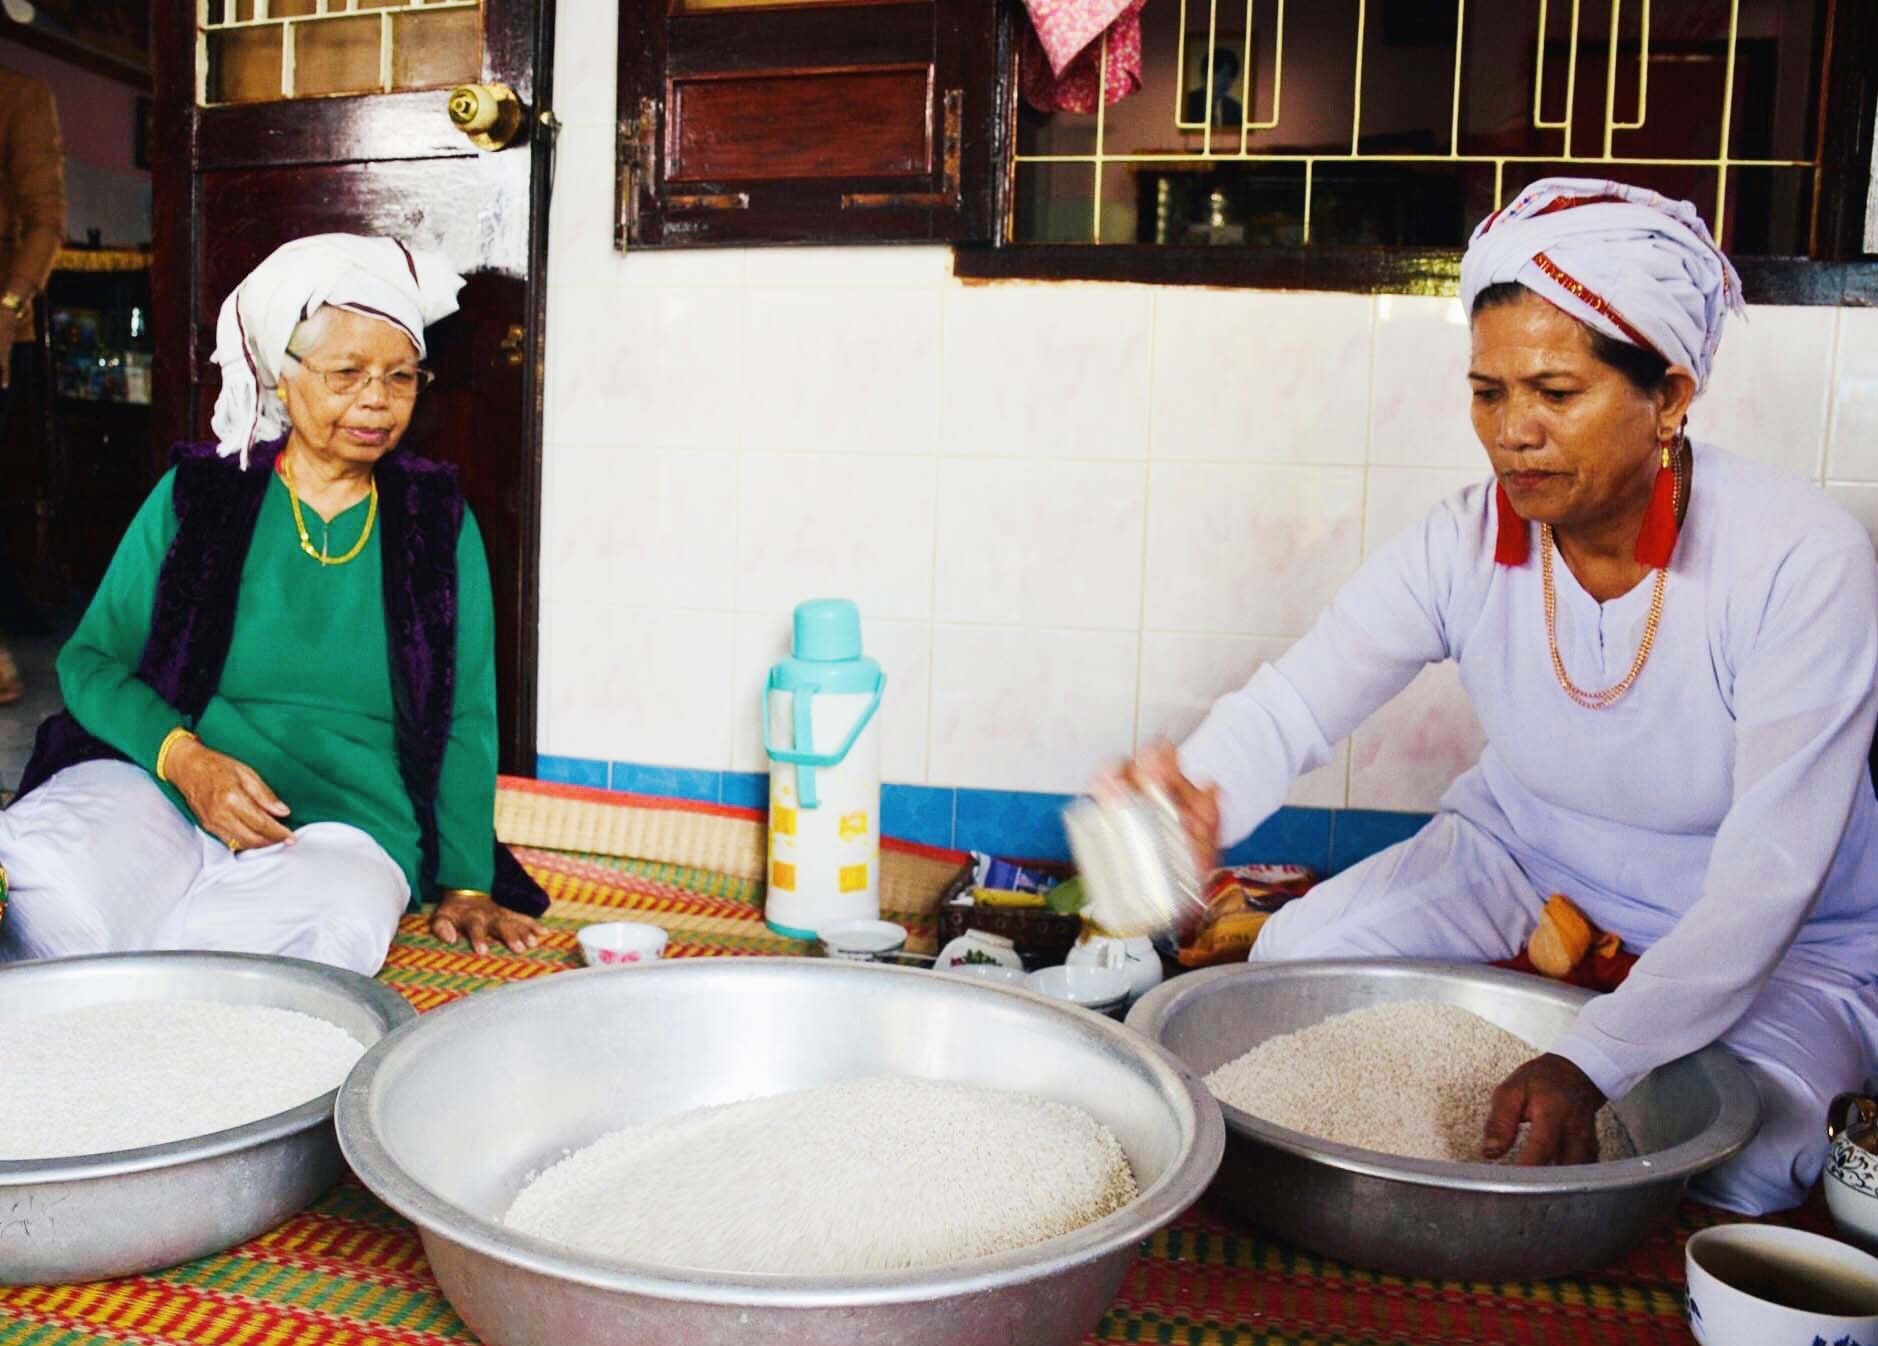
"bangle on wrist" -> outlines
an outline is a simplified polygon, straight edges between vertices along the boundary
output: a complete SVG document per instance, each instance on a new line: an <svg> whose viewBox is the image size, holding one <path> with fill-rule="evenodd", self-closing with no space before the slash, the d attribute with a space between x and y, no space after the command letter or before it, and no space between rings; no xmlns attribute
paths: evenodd
<svg viewBox="0 0 1878 1346"><path fill-rule="evenodd" d="M185 727L179 725L171 730L162 741L156 756L154 773L157 780L167 783L169 779L166 773L168 759L176 745L185 739L199 741L194 733Z"/></svg>
<svg viewBox="0 0 1878 1346"><path fill-rule="evenodd" d="M447 900L453 897L460 897L475 900L490 900L491 894L485 891L467 888L442 888L440 892L439 902Z"/></svg>

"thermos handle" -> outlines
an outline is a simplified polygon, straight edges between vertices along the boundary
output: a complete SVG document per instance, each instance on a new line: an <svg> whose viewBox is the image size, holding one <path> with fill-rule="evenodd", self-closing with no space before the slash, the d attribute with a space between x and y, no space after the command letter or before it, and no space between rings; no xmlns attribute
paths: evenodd
<svg viewBox="0 0 1878 1346"><path fill-rule="evenodd" d="M813 749L812 703L817 687L805 687L792 698L793 722L793 741L807 749ZM795 768L797 783L798 802L801 808L812 810L820 807L815 765L797 764Z"/></svg>
<svg viewBox="0 0 1878 1346"><path fill-rule="evenodd" d="M886 679L884 670L878 677L868 706L852 727L842 744L834 752L818 754L812 751L812 733L811 710L813 696L821 690L818 685L808 684L792 689L794 716L794 737L797 745L810 744L809 748L781 749L773 744L767 707L763 718L764 746L768 758L798 767L798 795L802 808L814 809L820 802L815 789L813 769L836 766L844 760L877 711L884 693ZM775 690L773 674L767 690Z"/></svg>

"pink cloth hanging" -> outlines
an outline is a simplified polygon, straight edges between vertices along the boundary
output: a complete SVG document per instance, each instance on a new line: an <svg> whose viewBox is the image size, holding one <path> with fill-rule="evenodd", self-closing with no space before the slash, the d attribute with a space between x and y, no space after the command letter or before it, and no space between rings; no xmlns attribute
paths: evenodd
<svg viewBox="0 0 1878 1346"><path fill-rule="evenodd" d="M1140 89L1142 81L1141 7L1146 0L1024 0L1031 19L1020 60L1020 89L1027 103L1043 112L1094 113L1100 103L1112 104ZM1102 81L1103 34L1107 35L1107 80Z"/></svg>

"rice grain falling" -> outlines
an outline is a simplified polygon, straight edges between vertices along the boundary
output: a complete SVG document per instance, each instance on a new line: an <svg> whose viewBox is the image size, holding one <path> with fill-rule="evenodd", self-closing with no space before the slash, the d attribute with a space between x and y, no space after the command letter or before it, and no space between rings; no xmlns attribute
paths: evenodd
<svg viewBox="0 0 1878 1346"><path fill-rule="evenodd" d="M1537 1054L1534 1046L1463 1008L1439 1002L1412 1000L1341 1013L1306 1029L1272 1038L1207 1075L1204 1082L1218 1099L1262 1119L1322 1139L1403 1157L1452 1162L1482 1162L1481 1141L1494 1090L1506 1077ZM1635 1151L1608 1104L1597 1113L1599 1161L1627 1158ZM1499 1162L1508 1162L1518 1154L1518 1144Z"/></svg>
<svg viewBox="0 0 1878 1346"><path fill-rule="evenodd" d="M1023 1095L951 1083L881 1076L684 1113L612 1132L549 1168L524 1187L504 1218L509 1227L601 1257L713 1271L830 1274L901 1270L943 1264L1028 1246L1087 1225L1121 1208L1138 1195L1133 1173L1114 1135L1080 1108Z"/></svg>
<svg viewBox="0 0 1878 1346"><path fill-rule="evenodd" d="M139 1001L0 1020L0 1160L44 1159L99 1154L203 1136L290 1110L339 1086L365 1049L336 1025L307 1014L261 1006L182 1001Z"/></svg>

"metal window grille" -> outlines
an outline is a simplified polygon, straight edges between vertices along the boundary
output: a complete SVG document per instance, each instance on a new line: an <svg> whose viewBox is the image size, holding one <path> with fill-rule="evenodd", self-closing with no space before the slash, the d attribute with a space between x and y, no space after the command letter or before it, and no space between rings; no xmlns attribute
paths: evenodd
<svg viewBox="0 0 1878 1346"><path fill-rule="evenodd" d="M1623 176L1624 169L1658 167L1713 169L1717 178L1711 225L1719 238L1728 219L1729 169L1811 169L1812 159L1733 157L1730 150L1741 27L1741 0L1729 0L1721 104L1711 115L1716 132L1714 154L1701 157L1625 157L1614 145L1619 133L1642 130L1650 115L1652 0L1608 0L1608 43L1601 70L1583 68L1580 40L1585 11L1600 0L1537 0L1537 53L1532 82L1530 127L1554 137L1548 147L1518 154L1463 153L1464 58L1470 18L1470 0L1455 0L1451 67L1444 59L1439 70L1452 84L1447 153L1382 153L1363 150L1365 50L1373 0L1356 0L1354 51L1351 56L1352 122L1347 148L1271 153L1252 146L1252 134L1284 128L1285 0L1243 0L1239 70L1253 69L1256 18L1270 12L1274 35L1268 106L1256 108L1249 83L1236 127L1183 115L1187 89L1176 79L1170 130L1204 137L1201 148L1169 152L1109 153L1105 106L1094 113L1094 149L1086 153L1016 153L1018 166L1077 165L1093 167L1090 240L1102 243L1104 171L1118 165L1292 164L1302 167L1302 240L1311 241L1314 178L1319 165L1362 163L1484 165L1492 167L1494 209L1504 203L1509 168L1521 186L1521 165L1571 166L1589 176ZM1186 71L1190 16L1206 13L1207 53L1218 51L1222 14L1237 15L1241 0L1179 0L1177 70ZM1563 115L1547 116L1544 99L1548 62L1561 59L1556 51L1548 55L1549 25L1555 8L1570 7L1565 60ZM1582 79L1603 79L1603 116L1588 127L1573 117ZM1473 23L1505 23L1512 9L1524 20L1529 6L1477 2L1471 6ZM1205 110L1215 108L1214 59L1205 58ZM1638 37L1619 40L1627 12L1636 17ZM1634 117L1618 117L1619 93L1635 99ZM1102 40L1099 88L1107 87L1108 48ZM1660 115L1701 116L1701 109L1657 109Z"/></svg>

